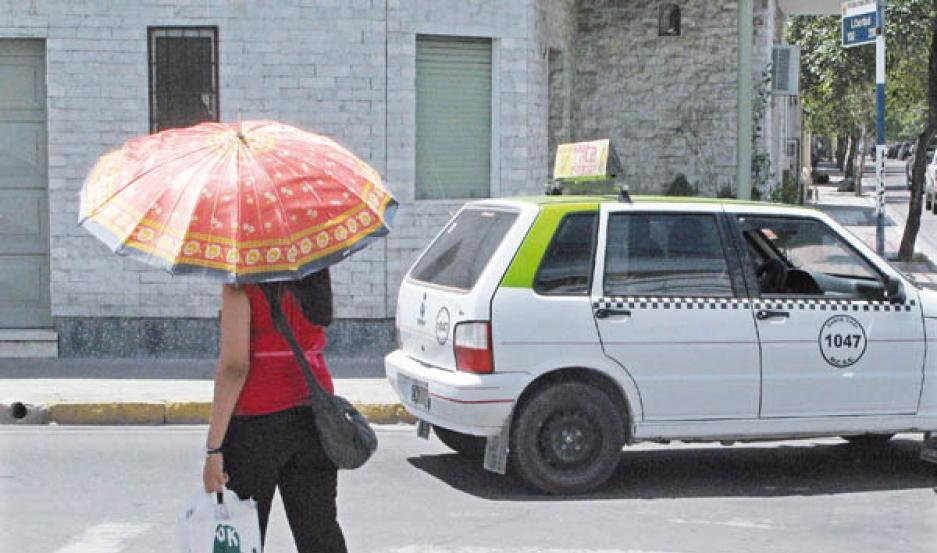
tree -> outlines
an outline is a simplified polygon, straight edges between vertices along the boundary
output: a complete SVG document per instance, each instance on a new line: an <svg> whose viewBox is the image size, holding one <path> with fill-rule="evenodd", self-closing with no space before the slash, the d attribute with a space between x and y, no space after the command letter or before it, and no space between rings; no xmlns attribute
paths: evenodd
<svg viewBox="0 0 937 553"><path fill-rule="evenodd" d="M846 49L841 46L840 17L800 16L793 18L788 29L788 42L801 45L801 98L808 128L816 134L841 137L848 136L850 144L855 144L862 134L870 135L874 125L874 61L875 49L872 45ZM889 0L886 7L887 97L886 128L892 138L918 137L918 142L925 145L934 133L929 131L937 119L937 93L934 81L937 77L934 40L937 23L937 2L933 0ZM908 221L899 254L903 260L911 257L920 223L924 167L923 161L913 172ZM929 68L928 77L921 71L926 62ZM861 168L856 182L861 182ZM846 164L853 160L849 155Z"/></svg>
<svg viewBox="0 0 937 553"><path fill-rule="evenodd" d="M855 158L858 152L858 144L872 126L871 114L864 100L871 94L874 99L874 53L868 48L856 48L846 49L841 46L840 27L840 18L836 16L813 17L801 16L793 18L788 30L788 41L801 47L801 101L807 116L808 127L816 134L842 137L840 145L847 145L841 166L847 179L854 176Z"/></svg>
<svg viewBox="0 0 937 553"><path fill-rule="evenodd" d="M916 155L912 169L911 188L911 199L909 205L909 213L899 250L899 259L907 261L911 260L914 252L914 247L920 227L925 166L927 162L926 155ZM927 123L923 131L917 138L916 152L926 152L929 144L937 132L937 14L932 14L929 22L931 33L928 64Z"/></svg>

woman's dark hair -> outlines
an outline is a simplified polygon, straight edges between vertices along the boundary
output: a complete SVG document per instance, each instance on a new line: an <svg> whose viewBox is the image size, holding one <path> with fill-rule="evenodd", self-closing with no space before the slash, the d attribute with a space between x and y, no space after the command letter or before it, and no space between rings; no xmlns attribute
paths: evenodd
<svg viewBox="0 0 937 553"><path fill-rule="evenodd" d="M303 314L310 323L324 327L329 325L333 318L333 312L331 282L328 268L315 272L298 281L289 282L263 283L259 285L268 299L272 315L276 321L280 307L279 301L283 296L284 291L289 291L300 302Z"/></svg>

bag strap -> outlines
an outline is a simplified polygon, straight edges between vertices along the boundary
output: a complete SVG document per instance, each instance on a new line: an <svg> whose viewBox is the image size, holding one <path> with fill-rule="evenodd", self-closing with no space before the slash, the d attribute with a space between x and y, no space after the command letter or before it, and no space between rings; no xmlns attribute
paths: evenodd
<svg viewBox="0 0 937 553"><path fill-rule="evenodd" d="M270 286L259 286L268 301L271 317L275 327L288 342L295 358L302 370L311 395L315 403L319 404L328 399L329 395L321 386L311 370L305 355L296 338L282 310L282 305L279 293L280 288L275 289Z"/></svg>

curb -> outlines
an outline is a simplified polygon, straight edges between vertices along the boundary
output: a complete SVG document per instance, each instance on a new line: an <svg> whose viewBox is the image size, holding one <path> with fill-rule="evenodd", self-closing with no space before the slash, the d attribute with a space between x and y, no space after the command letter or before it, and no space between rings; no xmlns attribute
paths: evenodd
<svg viewBox="0 0 937 553"><path fill-rule="evenodd" d="M0 425L35 425L48 424L71 425L180 425L207 424L211 409L211 402L102 402L74 403L63 402L39 404L0 404ZM353 403L359 412L373 424L414 423L416 419L398 403Z"/></svg>

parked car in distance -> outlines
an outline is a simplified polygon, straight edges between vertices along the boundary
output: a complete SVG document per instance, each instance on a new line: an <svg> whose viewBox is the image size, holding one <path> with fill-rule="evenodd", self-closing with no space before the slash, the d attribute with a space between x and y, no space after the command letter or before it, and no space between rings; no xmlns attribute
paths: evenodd
<svg viewBox="0 0 937 553"><path fill-rule="evenodd" d="M601 486L618 468L624 446L641 442L750 441L835 436L869 447L886 443L895 433L937 431L937 358L925 336L937 336L937 292L920 288L828 216L816 210L752 202L604 196L549 196L477 200L466 204L421 254L400 284L396 322L398 349L385 356L386 377L426 438L431 428L446 445L498 472L508 469L531 487L555 494L583 493Z"/></svg>
<svg viewBox="0 0 937 553"><path fill-rule="evenodd" d="M907 158L905 166L907 188L910 189L912 184L911 179L911 175L916 156L916 152L914 152ZM937 141L932 141L927 150L927 163L929 163L933 158L934 151L937 150ZM925 186L926 188L926 181Z"/></svg>
<svg viewBox="0 0 937 553"><path fill-rule="evenodd" d="M937 215L937 148L929 150L929 160L925 170L924 195L925 193L925 209Z"/></svg>
<svg viewBox="0 0 937 553"><path fill-rule="evenodd" d="M906 160L910 156L913 151L913 147L914 143L910 141L907 141L900 146L898 150L897 157L900 160Z"/></svg>

